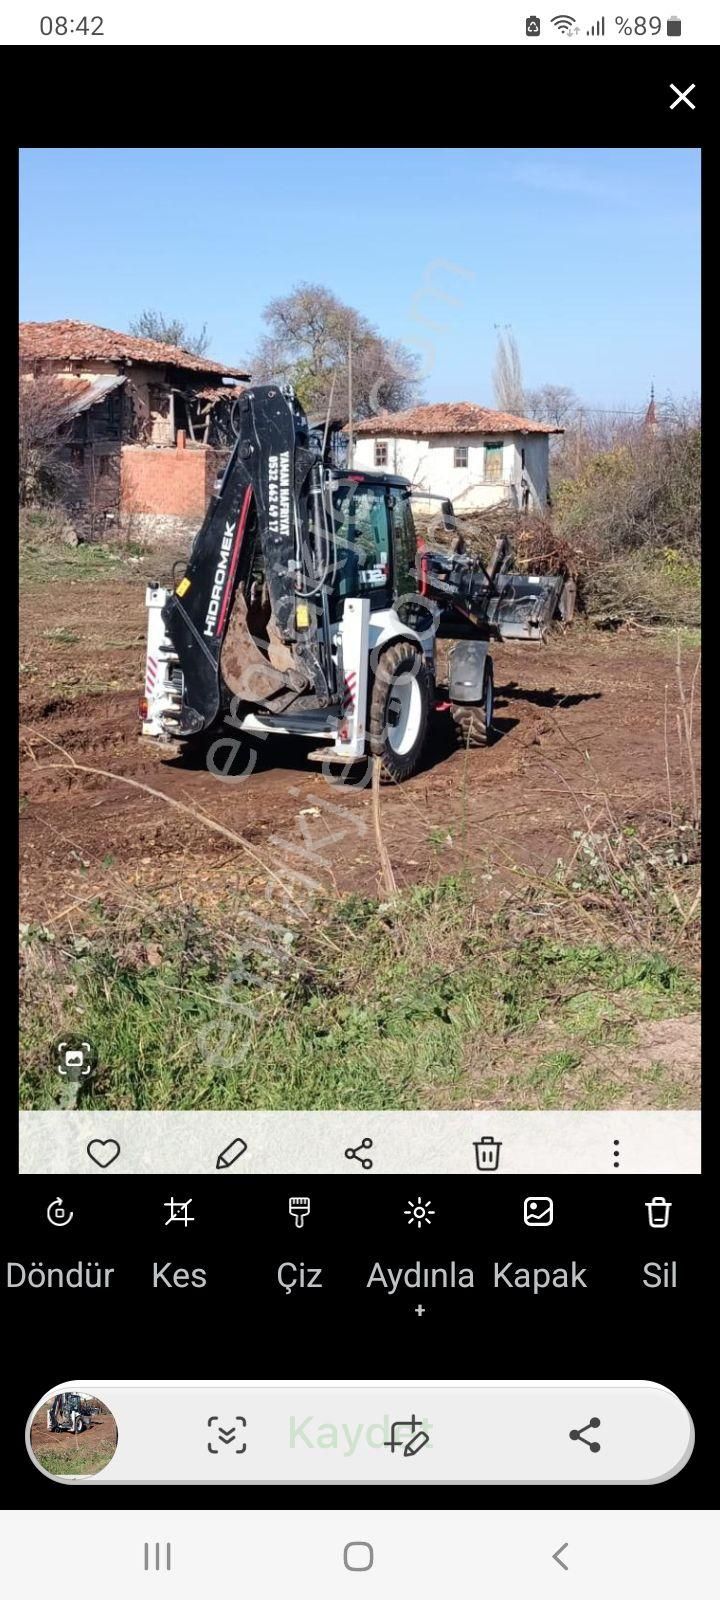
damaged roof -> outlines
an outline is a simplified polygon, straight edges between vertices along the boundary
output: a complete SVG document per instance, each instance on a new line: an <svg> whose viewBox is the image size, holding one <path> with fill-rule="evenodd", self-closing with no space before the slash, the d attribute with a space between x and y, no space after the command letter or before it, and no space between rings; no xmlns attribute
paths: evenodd
<svg viewBox="0 0 720 1600"><path fill-rule="evenodd" d="M548 434L564 432L561 428L501 411L492 410L470 402L421 405L402 412L385 412L353 424L355 435L419 436L480 433L485 434L502 434L514 432Z"/></svg>
<svg viewBox="0 0 720 1600"><path fill-rule="evenodd" d="M67 378L59 380L67 394L67 412L69 416L74 416L100 403L111 392L126 383L126 375L100 375L92 380Z"/></svg>
<svg viewBox="0 0 720 1600"><path fill-rule="evenodd" d="M195 400L208 402L212 405L228 400L233 401L238 398L244 391L245 386L240 384L227 384L205 387L194 390Z"/></svg>
<svg viewBox="0 0 720 1600"><path fill-rule="evenodd" d="M19 346L21 359L26 361L47 360L72 361L101 360L171 366L198 373L210 373L237 378L249 378L249 374L213 361L206 356L200 356L176 346L72 320L20 323Z"/></svg>

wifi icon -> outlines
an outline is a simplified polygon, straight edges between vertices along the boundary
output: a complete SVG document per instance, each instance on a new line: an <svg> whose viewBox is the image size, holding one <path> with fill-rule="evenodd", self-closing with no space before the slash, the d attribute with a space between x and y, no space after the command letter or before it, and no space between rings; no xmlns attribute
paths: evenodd
<svg viewBox="0 0 720 1600"><path fill-rule="evenodd" d="M571 33L575 24L575 18L564 14L552 18L551 23L560 32L567 34Z"/></svg>

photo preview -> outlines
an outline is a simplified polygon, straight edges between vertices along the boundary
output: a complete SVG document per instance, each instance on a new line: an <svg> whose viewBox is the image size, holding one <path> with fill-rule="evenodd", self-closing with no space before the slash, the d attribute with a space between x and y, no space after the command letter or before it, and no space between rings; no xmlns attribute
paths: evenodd
<svg viewBox="0 0 720 1600"><path fill-rule="evenodd" d="M21 414L29 413L21 512L31 576L20 603L29 642L23 727L24 966L20 1162L23 1172L213 1172L228 1143L244 1146L233 1174L313 1171L351 1175L346 1152L362 1141L376 1172L661 1173L699 1171L699 405L693 393L663 393L651 369L644 391L580 395L570 383L529 382L520 329L501 310L485 318L486 285L501 269L465 225L465 255L431 257L414 272L391 337L325 285L302 281L265 305L257 348L228 365L210 356L206 320L198 336L153 310L139 313L129 332L66 319L21 324ZM628 171L642 189L650 229L662 226L669 161L679 206L696 204L700 153L646 149L601 153L561 152L477 151L455 158L466 182L495 163L510 243L533 205L549 249L562 227L594 257L597 204L617 249L633 234L639 273L649 247L634 238ZM488 403L436 397L470 340L486 350ZM217 164L233 182L272 170L273 152L220 152ZM416 178L425 158L413 151L390 153L398 183ZM690 288L699 248L699 217L678 251ZM77 613L79 571L99 629L91 644ZM110 151L106 161L129 182L138 157ZM318 182L342 161L333 151L311 155ZM44 629L47 582L59 621ZM647 312L646 344L656 347L655 313Z"/></svg>

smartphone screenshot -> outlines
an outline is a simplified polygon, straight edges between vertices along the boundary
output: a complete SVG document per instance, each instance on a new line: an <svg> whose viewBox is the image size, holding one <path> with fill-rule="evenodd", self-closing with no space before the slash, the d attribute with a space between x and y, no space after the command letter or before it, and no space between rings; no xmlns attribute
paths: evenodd
<svg viewBox="0 0 720 1600"><path fill-rule="evenodd" d="M18 657L18 847L6 870L11 941L19 934L18 1048L7 1051L2 1286L9 1357L3 1538L12 1595L155 1594L345 1595L531 1593L710 1595L718 1530L711 1480L711 1279L704 1241L713 1206L714 1084L701 1078L701 239L711 231L716 158L712 95L716 27L707 14L435 16L402 8L345 18L125 6L99 18L44 17L25 6L3 25L6 63L37 85L38 121L21 107L6 196L19 217L18 441Z"/></svg>

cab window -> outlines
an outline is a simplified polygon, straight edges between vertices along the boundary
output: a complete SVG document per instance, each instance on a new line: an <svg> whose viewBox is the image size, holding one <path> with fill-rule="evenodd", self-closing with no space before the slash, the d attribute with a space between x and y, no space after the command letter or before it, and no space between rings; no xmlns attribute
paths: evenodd
<svg viewBox="0 0 720 1600"><path fill-rule="evenodd" d="M389 493L393 538L394 584L396 591L401 594L415 589L415 573L417 542L409 495L407 491L399 486L392 486Z"/></svg>
<svg viewBox="0 0 720 1600"><path fill-rule="evenodd" d="M339 483L334 489L332 498L336 553L336 579L334 590L339 599L367 594L371 598L380 591L387 592L390 580L391 549L387 499L385 486L364 482Z"/></svg>

